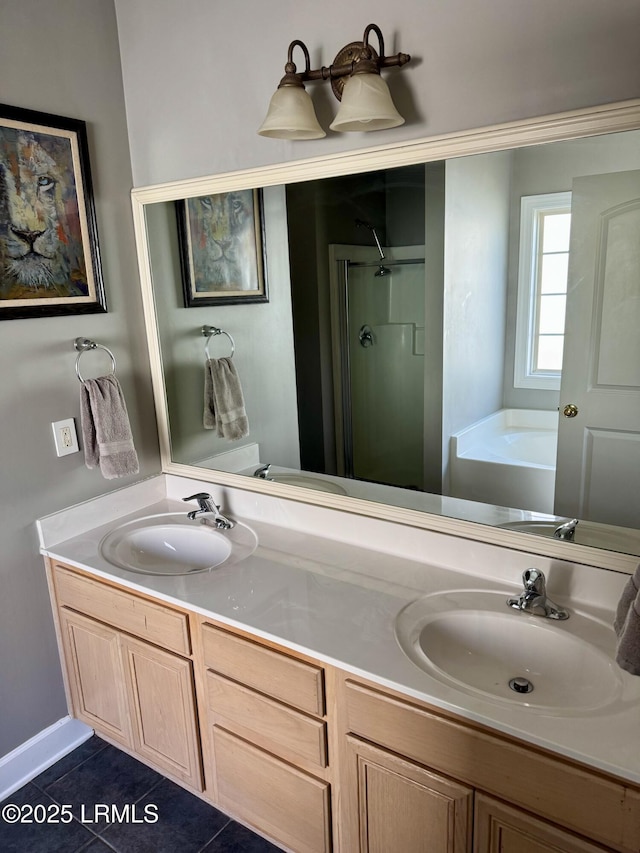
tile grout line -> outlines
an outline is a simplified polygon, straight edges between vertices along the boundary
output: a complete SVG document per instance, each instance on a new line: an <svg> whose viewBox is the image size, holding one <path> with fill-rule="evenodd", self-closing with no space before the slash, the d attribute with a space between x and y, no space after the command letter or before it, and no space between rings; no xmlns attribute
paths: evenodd
<svg viewBox="0 0 640 853"><path fill-rule="evenodd" d="M196 853L202 853L212 841L218 837L233 821L230 817L227 822L216 832L208 839L205 843Z"/></svg>
<svg viewBox="0 0 640 853"><path fill-rule="evenodd" d="M95 824L101 829L91 830L96 836L98 838L105 843L108 843L104 837L104 833L108 832L109 830L114 824L105 822L104 827L102 823ZM153 785L132 802L134 806L150 794L163 782L165 777L161 776ZM114 850L118 853L118 851L109 844L110 848Z"/></svg>
<svg viewBox="0 0 640 853"><path fill-rule="evenodd" d="M105 743L102 747L71 768L61 776L47 784L51 786L60 781L98 755L106 748L107 744ZM46 788L38 784L35 780L31 780L31 784L43 793L47 794L54 802L58 801L48 792Z"/></svg>
<svg viewBox="0 0 640 853"><path fill-rule="evenodd" d="M72 853L81 853L94 843L96 839L100 840L108 849L114 853L120 853L107 841L99 836L95 836L95 838L89 840L86 844L79 848Z"/></svg>

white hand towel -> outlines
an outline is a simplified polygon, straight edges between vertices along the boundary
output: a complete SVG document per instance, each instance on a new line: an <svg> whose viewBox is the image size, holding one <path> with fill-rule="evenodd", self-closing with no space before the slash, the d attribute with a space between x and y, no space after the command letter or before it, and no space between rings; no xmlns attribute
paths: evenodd
<svg viewBox="0 0 640 853"><path fill-rule="evenodd" d="M238 440L249 435L249 427L240 380L232 358L227 357L216 359L208 359L205 365L204 406L203 424L206 429L216 429L218 436L231 440Z"/></svg>
<svg viewBox="0 0 640 853"><path fill-rule="evenodd" d="M139 469L138 457L134 447L125 401L120 384L114 374L93 379L84 380L81 385L81 422L86 466L91 469L98 467L105 478L112 479L138 473Z"/></svg>
<svg viewBox="0 0 640 853"><path fill-rule="evenodd" d="M640 676L640 564L623 590L617 609L614 624L614 629L618 638L616 654L616 661L620 667L634 675Z"/></svg>

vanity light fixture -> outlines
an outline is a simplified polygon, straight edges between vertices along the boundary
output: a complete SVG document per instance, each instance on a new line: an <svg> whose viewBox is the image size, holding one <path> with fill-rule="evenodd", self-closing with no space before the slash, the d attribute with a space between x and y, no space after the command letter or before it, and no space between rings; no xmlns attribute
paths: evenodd
<svg viewBox="0 0 640 853"><path fill-rule="evenodd" d="M327 135L318 122L310 95L305 91L304 82L330 80L334 95L341 103L330 129L340 132L371 131L395 127L404 123L404 119L395 108L387 85L380 75L380 68L406 65L410 60L409 54L399 53L393 56L385 56L383 35L376 23L366 26L362 42L352 42L340 50L331 66L311 70L309 52L304 42L296 39L289 46L285 74L271 100L267 115L258 132L261 136L295 140L322 138ZM299 73L293 59L293 51L296 46L301 47L305 60L305 70ZM371 30L378 36L379 53L368 43Z"/></svg>

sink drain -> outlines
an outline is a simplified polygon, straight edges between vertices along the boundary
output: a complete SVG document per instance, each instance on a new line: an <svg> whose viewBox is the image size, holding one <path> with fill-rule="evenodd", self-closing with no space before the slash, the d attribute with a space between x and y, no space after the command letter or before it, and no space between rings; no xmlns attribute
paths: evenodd
<svg viewBox="0 0 640 853"><path fill-rule="evenodd" d="M514 691L521 694L526 694L530 693L534 690L534 686L526 677L515 677L510 679L508 683L510 688Z"/></svg>

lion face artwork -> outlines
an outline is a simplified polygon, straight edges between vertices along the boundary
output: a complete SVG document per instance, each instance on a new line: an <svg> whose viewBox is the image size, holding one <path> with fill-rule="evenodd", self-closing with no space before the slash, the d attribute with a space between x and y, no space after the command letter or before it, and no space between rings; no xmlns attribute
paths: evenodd
<svg viewBox="0 0 640 853"><path fill-rule="evenodd" d="M223 298L238 295L259 294L263 292L261 233L256 198L253 190L247 190L207 195L187 200L185 207L188 260L187 265L190 275L193 300L198 301L199 296L207 297L216 294Z"/></svg>
<svg viewBox="0 0 640 853"><path fill-rule="evenodd" d="M1 126L0 131L0 300L32 301L74 297L87 297L91 292L83 246L83 239L74 171L72 144L68 137L11 127Z"/></svg>

